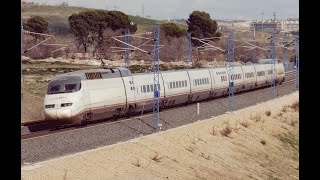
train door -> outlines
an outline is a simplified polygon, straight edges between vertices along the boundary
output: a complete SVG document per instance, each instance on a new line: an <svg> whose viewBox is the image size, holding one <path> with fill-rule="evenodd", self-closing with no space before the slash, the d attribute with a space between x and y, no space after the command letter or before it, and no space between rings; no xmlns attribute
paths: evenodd
<svg viewBox="0 0 320 180"><path fill-rule="evenodd" d="M91 100L91 88L89 84L88 85L88 81L82 81L81 84L82 82L82 87L86 87L84 88L83 89L83 95L81 99L82 105L83 103L83 108L85 111L83 117L83 121L90 120L92 119L91 114L91 107L92 109Z"/></svg>
<svg viewBox="0 0 320 180"><path fill-rule="evenodd" d="M136 88L137 88L135 85L134 79L131 75L131 77L123 77L124 84L125 84L127 100L127 111L133 113L136 109L137 105L136 104L136 98L137 92Z"/></svg>

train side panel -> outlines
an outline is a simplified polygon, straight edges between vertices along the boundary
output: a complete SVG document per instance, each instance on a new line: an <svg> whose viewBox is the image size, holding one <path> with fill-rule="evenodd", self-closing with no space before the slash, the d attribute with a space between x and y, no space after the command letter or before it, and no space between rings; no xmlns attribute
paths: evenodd
<svg viewBox="0 0 320 180"><path fill-rule="evenodd" d="M227 91L229 86L229 82L227 70L224 66L223 68L216 68L208 70L210 71L211 78L212 78L214 82L214 86L213 91L214 89L213 97L218 97L223 96L227 94Z"/></svg>
<svg viewBox="0 0 320 180"><path fill-rule="evenodd" d="M135 99L135 101L130 101L130 104L135 104L135 111L147 111L152 109L153 100L154 94L153 95L155 86L154 81L153 77L154 77L153 73L148 73L150 74L145 74L132 76L135 91L130 91L128 94L129 98L127 99ZM160 98L163 99L164 97L164 92L163 81L161 76L161 74L159 78L160 88ZM160 106L162 106L162 101L160 101Z"/></svg>
<svg viewBox="0 0 320 180"><path fill-rule="evenodd" d="M124 112L127 106L126 105L126 94L122 78L111 78L109 79L104 79L88 80L87 82L89 89L90 104L91 104L90 108L90 112L93 114L92 120L94 120L102 118L108 118L114 116L116 116Z"/></svg>
<svg viewBox="0 0 320 180"><path fill-rule="evenodd" d="M257 82L257 86L258 88L268 86L267 73L267 68L266 70L267 66L264 64L256 64L255 66L256 72Z"/></svg>
<svg viewBox="0 0 320 180"><path fill-rule="evenodd" d="M190 83L188 73L187 71L180 71L176 72L163 72L162 74L164 85L165 91L165 95L164 106L167 107L175 106L181 104L182 104L187 102L190 95Z"/></svg>
<svg viewBox="0 0 320 180"><path fill-rule="evenodd" d="M234 66L233 75L230 76L231 79L234 83L234 93L236 93L240 92L244 90L244 83L243 72L241 66ZM228 73L228 69L227 67L227 71Z"/></svg>
<svg viewBox="0 0 320 180"><path fill-rule="evenodd" d="M256 84L257 77L256 76L256 71L253 65L246 65L242 66L242 67L244 78L244 88L243 90L245 91L250 90L256 88L255 84Z"/></svg>
<svg viewBox="0 0 320 180"><path fill-rule="evenodd" d="M190 100L195 102L198 101L211 98L213 93L212 83L212 79L210 75L210 73L208 69L202 69L204 70L198 69L200 70L192 70L188 71L189 76L190 78L191 92L191 96Z"/></svg>
<svg viewBox="0 0 320 180"><path fill-rule="evenodd" d="M285 80L285 72L284 65L281 63L277 63L276 66L276 74L277 82L280 84L284 82Z"/></svg>

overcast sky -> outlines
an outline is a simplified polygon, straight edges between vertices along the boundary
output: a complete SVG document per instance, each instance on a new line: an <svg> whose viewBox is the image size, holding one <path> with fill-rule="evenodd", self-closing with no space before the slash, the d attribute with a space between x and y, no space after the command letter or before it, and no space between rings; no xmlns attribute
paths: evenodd
<svg viewBox="0 0 320 180"><path fill-rule="evenodd" d="M193 10L199 10L208 12L213 19L268 19L273 18L273 12L276 12L276 18L299 18L299 0L23 0L26 1L31 1L40 3L57 4L63 2L68 2L69 6L78 6L103 9L114 10L114 9L122 11L127 14L134 15L142 15L142 9L144 9L144 15L150 15L152 19L171 19L177 17L186 19Z"/></svg>

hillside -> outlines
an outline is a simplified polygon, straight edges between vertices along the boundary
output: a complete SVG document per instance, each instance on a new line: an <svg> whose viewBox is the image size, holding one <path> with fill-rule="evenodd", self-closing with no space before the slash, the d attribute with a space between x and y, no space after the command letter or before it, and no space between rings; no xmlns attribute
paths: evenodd
<svg viewBox="0 0 320 180"><path fill-rule="evenodd" d="M80 153L31 165L21 166L21 179L30 179L34 180L51 179L162 179L268 179L298 179L299 173L299 91L289 95L237 111L231 114L227 114L162 132L138 138L133 140Z"/></svg>
<svg viewBox="0 0 320 180"><path fill-rule="evenodd" d="M90 10L90 8L88 8L67 6L22 6L22 17L23 19L28 18L32 16L38 15L46 19L49 23L49 29L51 33L59 31L58 32L59 35L66 35L69 33L68 30L69 27L68 22L68 17L73 14L81 12L81 11ZM134 23L138 25L138 32L144 31L146 29L156 24L160 24L164 22L165 21L160 21L136 16L128 15L130 20ZM188 27L180 24L179 25L182 29Z"/></svg>

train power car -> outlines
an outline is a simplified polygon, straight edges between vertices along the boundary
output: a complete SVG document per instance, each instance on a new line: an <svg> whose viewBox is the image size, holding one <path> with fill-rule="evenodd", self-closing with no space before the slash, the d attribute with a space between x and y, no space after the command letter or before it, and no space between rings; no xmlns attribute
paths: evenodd
<svg viewBox="0 0 320 180"><path fill-rule="evenodd" d="M151 110L153 101L153 93L154 89L159 88L160 92L160 108L166 108L224 96L228 94L229 82L228 67L217 67L215 68L187 69L176 71L165 71L160 73L160 83L158 87L153 84L153 73L141 73L131 74L130 70L123 68L107 68L84 70L77 71L59 75L51 80L48 85L48 90L44 102L44 112L46 120L61 121L70 124L81 124L92 120L96 120L122 116L141 112ZM234 92L237 93L263 87L270 86L274 75L276 84L282 83L285 79L285 73L283 63L275 63L275 72L273 72L271 64L255 64L234 66L233 73L230 78L234 83Z"/></svg>

